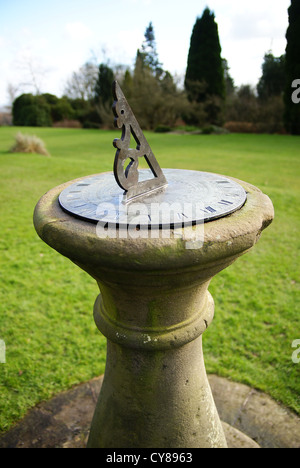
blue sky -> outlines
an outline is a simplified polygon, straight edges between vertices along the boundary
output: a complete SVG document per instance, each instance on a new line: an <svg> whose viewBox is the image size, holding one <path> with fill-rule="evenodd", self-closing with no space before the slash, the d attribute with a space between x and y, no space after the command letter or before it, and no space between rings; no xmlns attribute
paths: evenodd
<svg viewBox="0 0 300 468"><path fill-rule="evenodd" d="M109 60L111 64L133 65L136 51L142 44L146 28L151 20L154 28L159 58L165 68L173 74L184 76L191 34L197 17L202 15L203 10L207 6L214 11L218 25L223 57L228 61L231 75L236 85L249 84L256 85L261 73L261 67L264 54L271 49L275 57L284 53L286 44L285 35L288 24L287 10L291 0L196 0L52 0L51 2L42 0L0 0L0 106L7 104L9 100L7 89L10 84L17 94L32 91L25 84L31 82L30 67L42 92L49 92L59 96L63 94L66 81L81 65L93 58L99 63Z"/></svg>

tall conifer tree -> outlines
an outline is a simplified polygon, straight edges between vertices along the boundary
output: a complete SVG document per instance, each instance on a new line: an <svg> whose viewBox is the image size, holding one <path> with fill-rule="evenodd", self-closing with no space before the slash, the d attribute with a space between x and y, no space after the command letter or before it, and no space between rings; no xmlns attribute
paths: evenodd
<svg viewBox="0 0 300 468"><path fill-rule="evenodd" d="M225 98L225 92L224 69L221 56L221 48L219 39L218 28L213 11L212 13L207 7L203 13L202 17L197 19L193 29L190 43L185 80L185 87L190 101L203 102L207 96L217 96L223 99Z"/></svg>
<svg viewBox="0 0 300 468"><path fill-rule="evenodd" d="M156 47L156 43L154 29L151 21L146 29L144 36L145 38L140 51L140 49L137 50L136 62L143 67L146 67L152 74L158 78L160 78L163 73L162 65L159 61Z"/></svg>
<svg viewBox="0 0 300 468"><path fill-rule="evenodd" d="M108 104L111 105L112 97L112 84L114 80L114 72L109 66L104 64L100 64L99 69L98 76L95 88L95 94L96 100L100 101L104 104L110 103Z"/></svg>
<svg viewBox="0 0 300 468"><path fill-rule="evenodd" d="M284 118L287 131L293 134L300 135L300 103L294 102L292 98L292 94L296 90L291 87L295 81L300 79L300 37L299 33L300 29L300 0L291 0L291 4L288 10L289 18L289 26L286 35L287 42L286 53L286 79L285 102L285 113Z"/></svg>

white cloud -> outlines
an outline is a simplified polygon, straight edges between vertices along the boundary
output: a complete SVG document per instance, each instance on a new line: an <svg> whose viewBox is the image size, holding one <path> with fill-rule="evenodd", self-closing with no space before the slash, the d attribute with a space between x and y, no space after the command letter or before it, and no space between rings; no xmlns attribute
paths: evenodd
<svg viewBox="0 0 300 468"><path fill-rule="evenodd" d="M118 41L121 46L121 52L124 58L120 57L120 63L129 62L130 58L135 57L137 49L140 48L144 40L144 35L141 29L132 29L134 28L126 30L124 29L118 31L117 34Z"/></svg>
<svg viewBox="0 0 300 468"><path fill-rule="evenodd" d="M80 40L85 39L91 36L92 32L86 25L81 22L74 22L72 23L68 23L65 28L67 35L73 40Z"/></svg>

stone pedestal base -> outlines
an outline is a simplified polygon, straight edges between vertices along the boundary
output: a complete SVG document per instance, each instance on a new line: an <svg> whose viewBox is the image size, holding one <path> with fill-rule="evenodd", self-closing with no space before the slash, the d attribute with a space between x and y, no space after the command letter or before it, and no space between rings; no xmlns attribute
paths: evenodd
<svg viewBox="0 0 300 468"><path fill-rule="evenodd" d="M41 238L52 247L67 257L97 280L101 293L95 303L94 316L98 328L107 338L107 362L104 381L93 420L88 447L182 448L203 447L226 447L226 442L207 379L202 356L202 335L211 322L213 315L213 301L207 290L212 277L232 263L255 244L264 228L273 220L273 208L270 200L255 187L240 181L248 194L245 206L231 215L205 224L204 229L204 242L201 248L190 250L188 246L201 226L184 228L184 236L178 229L171 233L170 238L166 239L160 234L156 239L142 239L98 237L96 225L75 218L62 211L58 203L58 194L73 181L49 191L37 205L34 217L35 227Z"/></svg>

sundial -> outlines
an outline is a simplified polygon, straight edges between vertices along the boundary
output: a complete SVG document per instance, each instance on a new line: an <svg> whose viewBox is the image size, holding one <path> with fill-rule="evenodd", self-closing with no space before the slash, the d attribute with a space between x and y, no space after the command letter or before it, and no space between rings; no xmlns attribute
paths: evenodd
<svg viewBox="0 0 300 468"><path fill-rule="evenodd" d="M152 151L118 83L113 83L115 126L122 130L122 135L120 139L115 139L113 143L116 149L113 172L104 173L83 178L63 190L59 197L60 206L70 214L88 221L124 227L139 219L138 224L143 228L163 227L168 224L173 227L191 225L214 220L232 213L243 206L247 197L246 192L240 184L226 177L212 173L188 170L174 169L162 169ZM139 163L144 158L148 165L149 169L139 169ZM164 211L170 209L169 216L166 217ZM143 209L141 214L141 204L143 204ZM134 142L133 149L130 145Z"/></svg>
<svg viewBox="0 0 300 468"><path fill-rule="evenodd" d="M211 324L214 314L214 301L208 290L212 278L253 247L260 237L262 232L273 220L274 212L270 199L257 188L246 182L208 172L161 168L117 82L113 85L115 125L122 131L121 137L113 141L116 152L113 171L84 177L63 184L50 190L39 200L34 213L34 224L37 232L44 242L70 260L97 281L100 291L94 306L94 319L97 327L107 340L105 375L94 414L87 446L91 448L225 448L228 444L216 409L204 366L202 346L202 335ZM141 160L146 161L148 169L139 169Z"/></svg>

